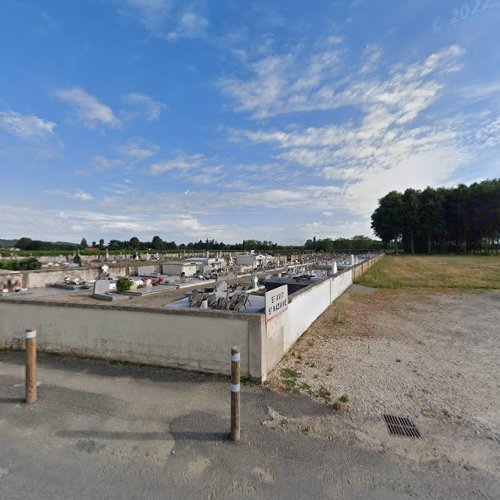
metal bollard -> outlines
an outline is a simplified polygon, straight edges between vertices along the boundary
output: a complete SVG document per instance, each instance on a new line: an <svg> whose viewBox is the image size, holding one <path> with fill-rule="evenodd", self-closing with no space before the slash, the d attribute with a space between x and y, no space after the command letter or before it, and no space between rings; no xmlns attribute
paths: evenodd
<svg viewBox="0 0 500 500"><path fill-rule="evenodd" d="M25 330L25 350L26 390L26 403L30 404L36 402L37 398L37 386L36 373L37 369L36 364L36 337L37 333L36 329L31 328Z"/></svg>
<svg viewBox="0 0 500 500"><path fill-rule="evenodd" d="M232 347L231 350L231 441L240 441L240 351L238 347Z"/></svg>

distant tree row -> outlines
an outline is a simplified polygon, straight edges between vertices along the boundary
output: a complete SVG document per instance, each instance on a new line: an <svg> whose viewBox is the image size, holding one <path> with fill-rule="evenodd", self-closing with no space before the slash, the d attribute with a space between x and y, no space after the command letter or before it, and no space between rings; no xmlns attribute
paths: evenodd
<svg viewBox="0 0 500 500"><path fill-rule="evenodd" d="M382 242L359 235L351 239L341 238L334 240L330 238L322 239L315 238L306 241L304 246L280 245L268 240L263 241L254 239L243 240L241 243L229 244L212 239L201 240L184 244L177 245L175 241L165 241L159 236L154 236L151 241L141 241L135 236L127 240L111 239L107 246L103 238L98 243L94 240L90 246L86 239L82 237L81 244L45 242L24 237L18 240L15 246L21 250L28 251L72 251L90 249L131 252L142 251L162 252L167 251L204 251L208 250L215 251L263 251L268 252L300 250L329 252L338 251L361 251L378 250L382 248Z"/></svg>
<svg viewBox="0 0 500 500"><path fill-rule="evenodd" d="M33 240L27 237L20 238L17 242L14 239L10 245L25 251L38 251L51 250L72 251L95 248L101 250L107 249L112 250L137 251L148 251L191 250L276 250L284 247L270 241L250 240L245 240L241 243L231 244L227 244L211 239L201 240L184 244L177 245L175 241L165 241L158 235L153 237L151 241L140 241L138 237L134 236L128 240L111 239L107 246L104 239L100 239L98 243L93 240L90 246L86 238L82 238L80 244L59 242L55 243L37 240Z"/></svg>
<svg viewBox="0 0 500 500"><path fill-rule="evenodd" d="M453 188L442 188L434 189L429 187L424 190L407 189L404 193L392 191L379 200L379 204L371 218L373 231L386 244L393 243L396 249L402 244L405 251L409 253L457 252L487 252L499 249L500 229L500 178L472 184L468 186L462 184Z"/></svg>
<svg viewBox="0 0 500 500"><path fill-rule="evenodd" d="M141 242L137 237L133 237L129 240L122 241L118 240L110 240L108 247L111 250L127 249L142 250L154 250L158 251L173 250L265 250L275 250L283 247L269 241L249 240L245 240L241 243L231 244L226 244L212 239L200 240L196 242L191 242L187 244L181 244L177 245L174 241L169 242L164 240L159 236L154 236L151 242Z"/></svg>
<svg viewBox="0 0 500 500"><path fill-rule="evenodd" d="M304 247L307 250L330 252L348 252L352 251L359 252L359 251L363 252L381 250L383 246L382 242L362 235L356 235L352 239L344 238L340 238L333 240L331 238L321 239L317 239L315 238L306 240Z"/></svg>
<svg viewBox="0 0 500 500"><path fill-rule="evenodd" d="M61 242L49 242L38 240L33 240L26 237L22 237L15 243L15 247L21 250L31 251L48 250L59 250L70 251L74 250L78 247L76 244Z"/></svg>

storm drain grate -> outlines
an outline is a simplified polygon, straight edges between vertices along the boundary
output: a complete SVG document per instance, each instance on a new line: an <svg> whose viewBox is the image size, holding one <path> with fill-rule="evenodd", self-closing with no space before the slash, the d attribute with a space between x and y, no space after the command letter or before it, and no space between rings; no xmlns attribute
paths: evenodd
<svg viewBox="0 0 500 500"><path fill-rule="evenodd" d="M409 418L390 415L384 414L383 416L388 428L390 434L410 437L421 438L421 434L413 422Z"/></svg>

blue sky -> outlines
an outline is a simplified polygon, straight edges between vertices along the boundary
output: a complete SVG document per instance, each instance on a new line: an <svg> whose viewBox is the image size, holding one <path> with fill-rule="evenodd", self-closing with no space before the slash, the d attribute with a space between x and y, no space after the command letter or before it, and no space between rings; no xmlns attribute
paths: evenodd
<svg viewBox="0 0 500 500"><path fill-rule="evenodd" d="M34 238L70 241L159 236L179 243L208 238L231 243L249 238L301 244L308 238L371 235L370 216L380 198L390 190L467 183L500 176L500 0L287 1L65 0L3 0L0 9L0 168L2 183L0 206L0 238L30 236Z"/></svg>

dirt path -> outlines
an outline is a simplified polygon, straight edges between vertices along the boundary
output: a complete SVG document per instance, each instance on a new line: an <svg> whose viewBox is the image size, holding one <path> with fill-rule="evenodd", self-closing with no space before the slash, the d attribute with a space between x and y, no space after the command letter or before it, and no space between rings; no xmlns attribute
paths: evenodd
<svg viewBox="0 0 500 500"><path fill-rule="evenodd" d="M347 413L334 419L302 421L302 428L311 434L328 435L374 450L385 451L422 463L444 460L500 478L500 411L498 405L500 398L500 292L442 294L419 291L376 290L355 285L314 324L273 372L269 385L309 394L330 404L342 394L348 394L349 400ZM390 436L382 419L383 413L411 417L423 435L421 440ZM274 415L273 420L279 422L279 415Z"/></svg>

